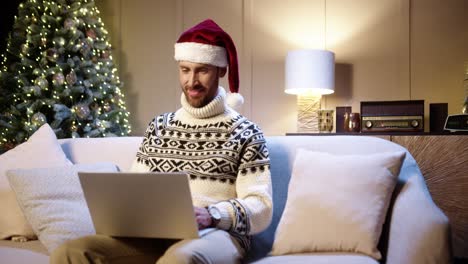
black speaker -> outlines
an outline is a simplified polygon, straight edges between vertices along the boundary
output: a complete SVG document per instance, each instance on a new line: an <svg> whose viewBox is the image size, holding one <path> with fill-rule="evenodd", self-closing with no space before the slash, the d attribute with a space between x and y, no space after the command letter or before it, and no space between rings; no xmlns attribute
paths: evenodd
<svg viewBox="0 0 468 264"><path fill-rule="evenodd" d="M345 113L351 114L352 110L351 106L342 106L344 107L337 106L336 109L336 132L338 133L349 132L346 130L345 117Z"/></svg>
<svg viewBox="0 0 468 264"><path fill-rule="evenodd" d="M430 117L429 115L430 121L430 132L433 133L440 133L444 131L444 127L445 123L448 113L448 104L446 103L431 103L429 107L430 107Z"/></svg>

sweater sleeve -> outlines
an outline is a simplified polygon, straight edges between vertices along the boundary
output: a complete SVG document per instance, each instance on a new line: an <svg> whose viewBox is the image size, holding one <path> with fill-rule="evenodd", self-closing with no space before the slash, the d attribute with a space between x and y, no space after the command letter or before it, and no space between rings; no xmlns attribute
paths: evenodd
<svg viewBox="0 0 468 264"><path fill-rule="evenodd" d="M148 164L148 155L147 151L148 147L151 142L151 137L155 134L156 124L156 118L154 118L149 124L145 132L142 143L140 145L139 149L136 154L136 156L131 166L130 171L133 172L147 172L151 170L150 166Z"/></svg>
<svg viewBox="0 0 468 264"><path fill-rule="evenodd" d="M271 221L272 213L272 188L271 183L269 154L263 134L257 127L252 131L258 131L258 133L253 134L246 142L240 156L240 165L238 171L236 184L237 198L232 199L215 204L221 213L222 218L218 226L219 228L235 232L242 235L250 235L258 233L267 228Z"/></svg>

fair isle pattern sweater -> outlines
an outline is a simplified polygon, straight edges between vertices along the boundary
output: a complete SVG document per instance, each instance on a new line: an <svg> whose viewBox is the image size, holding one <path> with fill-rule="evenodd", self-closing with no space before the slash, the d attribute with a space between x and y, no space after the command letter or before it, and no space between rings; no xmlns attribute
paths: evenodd
<svg viewBox="0 0 468 264"><path fill-rule="evenodd" d="M217 227L228 231L241 242L242 246L247 249L249 245L249 235L260 232L268 226L271 220L272 212L272 196L269 154L263 134L258 126L225 105L225 91L221 86L217 95L208 105L201 108L194 108L189 105L182 93L181 100L182 108L174 113L167 113L157 116L150 122L132 168L133 171L152 171L169 172L186 171L190 176L190 184L194 205L199 207L214 206L221 212L221 220Z"/></svg>

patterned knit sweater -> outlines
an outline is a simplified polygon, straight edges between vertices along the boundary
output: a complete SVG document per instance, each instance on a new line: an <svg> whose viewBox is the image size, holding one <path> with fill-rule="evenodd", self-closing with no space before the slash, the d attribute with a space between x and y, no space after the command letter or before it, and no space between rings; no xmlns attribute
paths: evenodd
<svg viewBox="0 0 468 264"><path fill-rule="evenodd" d="M223 87L219 87L217 96L207 105L201 108L194 108L189 105L182 93L181 98L182 108L174 113L165 113L154 118L150 123L145 133L144 138L132 167L132 171L156 171L167 172L186 171L190 176L190 185L194 205L199 207L214 206L221 212L221 220L217 227L228 231L242 242L243 246L248 248L248 235L260 232L268 226L271 220L272 212L272 195L269 154L263 134L258 126L227 106L225 102L226 94Z"/></svg>

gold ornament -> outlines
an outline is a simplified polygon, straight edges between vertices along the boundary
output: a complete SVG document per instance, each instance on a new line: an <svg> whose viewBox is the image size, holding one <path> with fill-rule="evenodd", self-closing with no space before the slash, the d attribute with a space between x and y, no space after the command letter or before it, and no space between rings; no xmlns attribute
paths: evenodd
<svg viewBox="0 0 468 264"><path fill-rule="evenodd" d="M37 127L41 126L47 122L46 116L40 112L36 112L31 118L31 123Z"/></svg>
<svg viewBox="0 0 468 264"><path fill-rule="evenodd" d="M55 45L59 46L60 47L65 45L65 39L62 37L58 37L54 38Z"/></svg>
<svg viewBox="0 0 468 264"><path fill-rule="evenodd" d="M25 55L28 53L29 48L27 44L22 44L21 47L21 52L24 56Z"/></svg>
<svg viewBox="0 0 468 264"><path fill-rule="evenodd" d="M84 104L79 104L74 107L74 108L76 115L81 119L85 119L89 116L90 112L90 110L88 106Z"/></svg>
<svg viewBox="0 0 468 264"><path fill-rule="evenodd" d="M66 75L66 79L68 84L73 85L76 83L77 79L76 73L72 70L69 74Z"/></svg>

